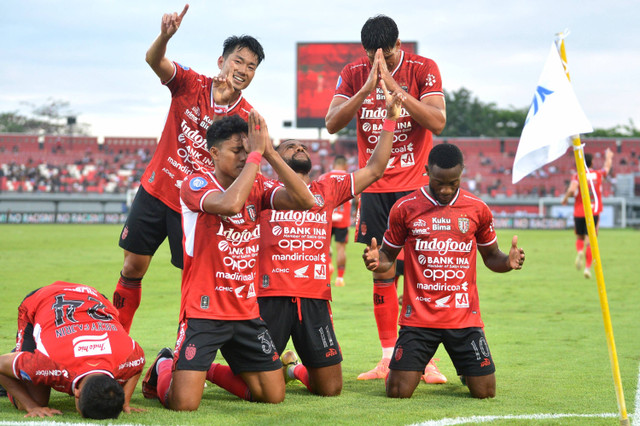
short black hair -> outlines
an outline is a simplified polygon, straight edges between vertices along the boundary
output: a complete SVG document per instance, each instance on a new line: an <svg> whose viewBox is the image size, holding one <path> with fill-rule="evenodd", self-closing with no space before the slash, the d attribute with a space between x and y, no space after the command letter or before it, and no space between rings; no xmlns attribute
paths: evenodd
<svg viewBox="0 0 640 426"><path fill-rule="evenodd" d="M219 146L222 142L231 138L235 134L248 134L248 124L242 118L237 115L223 117L221 120L214 121L207 131L207 149L209 150L214 146Z"/></svg>
<svg viewBox="0 0 640 426"><path fill-rule="evenodd" d="M587 168L591 168L593 157L593 155L589 153L585 153L585 161Z"/></svg>
<svg viewBox="0 0 640 426"><path fill-rule="evenodd" d="M232 53L237 49L246 48L248 49L256 55L258 60L258 65L264 60L265 56L262 45L253 37L248 35L242 35L240 36L231 36L226 39L223 44L223 54L222 54L225 59Z"/></svg>
<svg viewBox="0 0 640 426"><path fill-rule="evenodd" d="M105 374L99 374L86 377L79 397L78 406L82 416L85 418L98 419L118 418L123 408L124 400L124 391L122 387L115 379Z"/></svg>
<svg viewBox="0 0 640 426"><path fill-rule="evenodd" d="M336 157L334 159L334 165L343 165L347 164L347 160L345 156L343 155L336 155Z"/></svg>
<svg viewBox="0 0 640 426"><path fill-rule="evenodd" d="M361 30L361 41L362 45L366 51L374 51L380 48L384 51L392 49L398 39L399 33L398 28L394 20L387 16L383 15L377 15L370 18L366 21Z"/></svg>
<svg viewBox="0 0 640 426"><path fill-rule="evenodd" d="M463 155L460 149L456 145L448 143L444 143L433 146L428 158L428 165L430 169L434 165L442 169L449 169L459 165L464 166Z"/></svg>

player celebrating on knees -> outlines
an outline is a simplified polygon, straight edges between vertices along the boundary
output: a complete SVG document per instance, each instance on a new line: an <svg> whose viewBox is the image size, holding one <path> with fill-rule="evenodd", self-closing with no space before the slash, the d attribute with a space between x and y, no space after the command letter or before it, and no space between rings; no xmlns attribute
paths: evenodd
<svg viewBox="0 0 640 426"><path fill-rule="evenodd" d="M365 190L361 196L356 227L356 241L368 245L373 237L380 241L386 228L390 208L396 200L426 184L429 179L422 172L432 145L432 133L441 134L446 122L446 109L439 69L433 60L402 51L397 25L392 19L382 14L367 20L361 30L361 41L367 55L345 66L340 75L333 99L329 107L325 120L328 131L334 133L345 127L356 115L357 121L357 139L359 167L364 167L371 154L372 145L379 135L383 117L383 108L378 101L384 98L376 83L382 78L390 92L405 92L406 100L394 134L394 146L389 165L383 177ZM388 363L397 337L398 327L398 310L397 281L394 264L387 272L373 272L373 309L382 349L382 358L375 368L359 375L358 380L383 379L388 373ZM373 70L374 54L378 49L382 49L387 70Z"/></svg>
<svg viewBox="0 0 640 426"><path fill-rule="evenodd" d="M251 111L248 124L238 116L227 117L215 122L207 131L207 142L215 167L214 171L192 175L184 183L181 190L185 263L183 275L180 321L175 356L167 348L161 351L143 380L143 392L146 398L157 397L169 409L192 411L197 409L201 400L206 378L243 398L252 401L278 403L285 399L285 387L279 357L265 324L261 318L256 300L257 264L260 233L259 220L261 211L266 208L285 209L308 209L314 205L314 198L306 186L284 162L272 147L264 120L257 112ZM263 153L284 184L266 178L258 173ZM218 348L230 366L213 363Z"/></svg>
<svg viewBox="0 0 640 426"><path fill-rule="evenodd" d="M445 143L435 146L430 153L426 169L430 179L428 185L400 199L390 210L389 226L384 235L382 246L378 249L376 240L364 251L363 258L368 270L383 272L390 269L402 247L405 254L404 287L399 336L394 349L386 386L387 397L410 398L421 379L423 370L442 342L459 374L474 398L492 398L496 392L495 368L483 329L484 325L481 319L476 281L476 250L480 252L485 265L494 272L505 272L515 269L521 269L525 258L524 250L517 247L517 236L513 237L508 255L499 249L490 209L480 199L459 187L464 166L462 152L454 145Z"/></svg>
<svg viewBox="0 0 640 426"><path fill-rule="evenodd" d="M199 74L190 68L169 60L165 55L168 43L179 28L188 8L186 4L181 13L165 14L162 19L160 33L146 53L146 61L161 81L171 92L171 104L164 128L157 148L141 179L141 183L120 236L119 245L124 251L124 262L120 277L113 295L114 305L118 308L122 324L128 332L135 313L141 301L141 282L149 267L153 256L164 240L168 237L172 264L179 268L183 267L180 189L183 179L195 172L211 169L213 164L206 146L206 132L213 121L228 115L238 115L246 121L251 107L241 93L251 82L258 66L264 58L263 48L257 40L250 36L230 37L225 40L222 54L218 59L219 75L213 78Z"/></svg>
<svg viewBox="0 0 640 426"><path fill-rule="evenodd" d="M386 98L387 116L381 130L381 137L367 165L353 173L333 176L311 182L309 174L313 167L306 147L296 140L289 140L280 144L277 151L285 161L309 187L315 198L315 205L309 210L302 212L279 210L264 211L261 220L263 234L261 243L260 260L261 279L258 292L261 317L266 321L278 352L284 351L290 336L303 364L297 364L297 356L291 351L285 352L282 357L286 381L298 378L314 394L325 396L340 395L342 388L341 352L334 330L330 306L331 294L330 276L327 267L331 235L331 215L335 207L352 198L383 175L388 162L393 141L393 134L404 97L402 92L389 94L383 81L379 81ZM385 68L382 50L377 51L373 69Z"/></svg>
<svg viewBox="0 0 640 426"><path fill-rule="evenodd" d="M585 268L583 273L585 278L591 278L591 273L592 255L589 240L582 197L580 191L578 176L574 174L561 202L563 205L567 204L569 198L575 196L574 209L574 229L576 237L576 256L575 265L578 270ZM602 184L603 178L609 175L612 165L614 153L608 147L605 152L605 161L602 169L596 170L590 170L593 158L592 154L586 153L585 158L587 185L588 185L594 222L597 233L598 228L599 216L603 209L602 200Z"/></svg>
<svg viewBox="0 0 640 426"><path fill-rule="evenodd" d="M74 395L77 411L85 418L100 419L117 418L121 412L144 411L129 406L130 400L145 363L144 351L127 333L119 322L116 308L94 288L85 285L58 281L27 294L18 309L18 328L15 351L0 356L0 383L7 391L14 405L19 409L27 411L26 417L44 417L62 413L58 410L48 407L51 389Z"/></svg>

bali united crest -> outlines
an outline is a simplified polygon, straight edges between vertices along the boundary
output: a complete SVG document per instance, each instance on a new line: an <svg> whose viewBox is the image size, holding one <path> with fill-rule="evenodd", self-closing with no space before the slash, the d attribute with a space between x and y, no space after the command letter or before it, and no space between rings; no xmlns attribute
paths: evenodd
<svg viewBox="0 0 640 426"><path fill-rule="evenodd" d="M461 231L459 232L465 233L469 231L469 219L465 217L460 217L462 218L458 218L458 229Z"/></svg>
<svg viewBox="0 0 640 426"><path fill-rule="evenodd" d="M185 350L185 358L188 360L192 360L195 356L197 350L194 344L189 344Z"/></svg>
<svg viewBox="0 0 640 426"><path fill-rule="evenodd" d="M248 205L246 209L251 221L255 222L257 218L257 213L255 205L251 204L249 205Z"/></svg>
<svg viewBox="0 0 640 426"><path fill-rule="evenodd" d="M325 203L323 198L322 195L318 194L313 194L315 199L315 202L318 207L323 207Z"/></svg>

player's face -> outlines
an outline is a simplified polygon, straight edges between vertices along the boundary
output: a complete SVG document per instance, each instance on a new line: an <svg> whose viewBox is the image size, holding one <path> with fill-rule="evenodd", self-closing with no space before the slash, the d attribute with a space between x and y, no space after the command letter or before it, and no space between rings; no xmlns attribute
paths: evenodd
<svg viewBox="0 0 640 426"><path fill-rule="evenodd" d="M393 48L389 49L383 51L383 55L388 69L391 73L395 68L399 60L400 56L399 47L400 49L400 43L398 39ZM372 65L374 60L376 51L374 50L367 50L366 53L370 63Z"/></svg>
<svg viewBox="0 0 640 426"><path fill-rule="evenodd" d="M310 172L312 166L307 146L296 140L289 140L282 143L278 148L278 152L285 162L291 167L294 172L306 174Z"/></svg>
<svg viewBox="0 0 640 426"><path fill-rule="evenodd" d="M445 205L450 203L458 190L460 185L462 171L463 169L462 165L456 165L455 167L446 169L441 168L434 164L431 168L427 167L427 173L429 177L429 192L439 203Z"/></svg>
<svg viewBox="0 0 640 426"><path fill-rule="evenodd" d="M235 90L243 90L249 85L253 78L258 65L258 59L257 55L247 48L235 48L237 49L226 58L222 57L219 58L218 65L220 67L222 75L227 75L232 71L231 81Z"/></svg>
<svg viewBox="0 0 640 426"><path fill-rule="evenodd" d="M234 179L239 176L245 164L247 156L246 146L247 146L247 134L235 134L230 138L217 146L212 147L210 152L214 162L216 177L221 178L225 177Z"/></svg>

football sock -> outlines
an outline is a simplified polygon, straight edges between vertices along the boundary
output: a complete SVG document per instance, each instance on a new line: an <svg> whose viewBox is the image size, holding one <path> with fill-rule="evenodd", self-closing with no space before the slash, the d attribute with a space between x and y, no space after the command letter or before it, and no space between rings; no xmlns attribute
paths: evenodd
<svg viewBox="0 0 640 426"><path fill-rule="evenodd" d="M592 264L592 255L591 246L589 245L587 245L586 250L585 262L585 266L586 268L590 268Z"/></svg>
<svg viewBox="0 0 640 426"><path fill-rule="evenodd" d="M376 321L380 341L383 348L394 347L397 337L397 328L399 308L397 292L394 283L394 279L374 279L374 290L373 294L374 310L374 314Z"/></svg>
<svg viewBox="0 0 640 426"><path fill-rule="evenodd" d="M156 366L158 374L157 385L156 389L159 399L164 406L168 405L167 404L167 397L171 381L172 375L172 360L167 358L158 362Z"/></svg>
<svg viewBox="0 0 640 426"><path fill-rule="evenodd" d="M309 377L308 371L304 365L300 364L298 364L292 369L294 378L298 380L304 384L310 392L313 392L310 386Z"/></svg>
<svg viewBox="0 0 640 426"><path fill-rule="evenodd" d="M583 251L584 249L584 245L585 241L580 239L577 239L576 242L576 251L579 252Z"/></svg>
<svg viewBox="0 0 640 426"><path fill-rule="evenodd" d="M337 271L337 276L341 278L344 276L345 268L345 266L338 266Z"/></svg>
<svg viewBox="0 0 640 426"><path fill-rule="evenodd" d="M249 401L253 400L252 399L250 391L243 379L238 375L234 375L230 367L226 365L216 364L218 363L212 363L212 365L208 371L206 378L211 382L242 399Z"/></svg>
<svg viewBox="0 0 640 426"><path fill-rule="evenodd" d="M128 278L121 275L113 295L113 304L118 309L119 315L119 320L125 330L129 333L134 315L140 304L141 296L141 282L142 278Z"/></svg>

